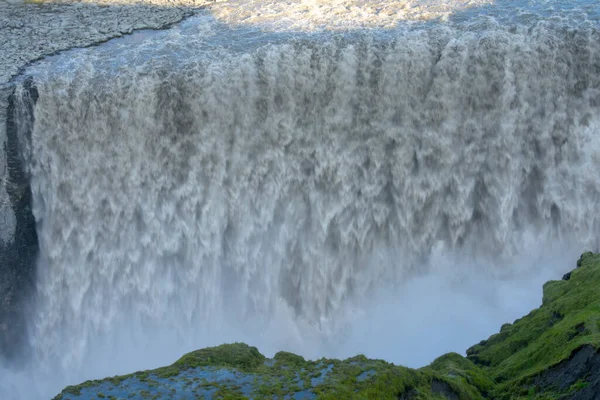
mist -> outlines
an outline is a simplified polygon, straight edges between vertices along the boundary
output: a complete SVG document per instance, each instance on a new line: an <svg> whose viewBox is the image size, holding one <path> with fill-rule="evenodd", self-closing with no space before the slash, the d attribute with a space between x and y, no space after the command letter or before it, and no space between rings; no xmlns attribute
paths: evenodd
<svg viewBox="0 0 600 400"><path fill-rule="evenodd" d="M105 331L95 332L87 337L76 358L62 360L62 364L48 362L41 364L31 359L24 365L3 365L0 392L11 393L7 399L47 398L56 394L69 384L168 365L185 353L199 348L234 342L244 342L257 347L267 358L282 350L294 352L310 359L351 357L360 354L413 368L423 367L445 353L454 352L464 355L467 348L499 331L501 325L515 320L541 304L542 286L547 280L558 279L573 267L578 254L563 243L556 242L538 245L514 260L501 271L490 265L469 262L454 252L439 250L422 269L429 272L415 274L396 287L375 287L365 298L350 300L334 314L317 322L299 318L284 300L280 299L271 314L248 316L240 320L227 314L218 318L197 321L196 334L142 321L130 314ZM225 308L239 309L240 305L233 302Z"/></svg>
<svg viewBox="0 0 600 400"><path fill-rule="evenodd" d="M491 273L494 269L489 266L458 259L446 254L435 261L437 269L429 274L412 278L398 288L385 290L375 294L363 311L356 319L349 330L346 340L341 346L344 356L351 356L352 352L361 351L370 358L377 358L413 368L419 368L429 364L436 358L449 352L455 352L465 356L466 349L498 332L504 323L511 323L542 304L542 285L549 280L560 279L565 272L573 269L577 256L574 251L547 250L553 246L539 246L506 266L509 272L499 276Z"/></svg>

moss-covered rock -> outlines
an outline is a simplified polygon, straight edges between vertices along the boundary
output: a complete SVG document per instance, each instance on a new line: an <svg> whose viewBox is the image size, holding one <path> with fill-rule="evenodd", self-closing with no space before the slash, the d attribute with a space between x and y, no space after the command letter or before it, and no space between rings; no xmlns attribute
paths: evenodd
<svg viewBox="0 0 600 400"><path fill-rule="evenodd" d="M583 253L569 279L545 283L542 306L510 324L504 324L498 333L468 349L466 358L453 352L438 358L429 366L416 370L394 365L381 360L371 360L362 355L344 360L323 359L312 362L289 352L278 352L273 359L267 359L255 348L242 343L229 344L198 350L185 355L170 366L128 375L87 382L66 388L55 399L123 398L134 399L166 398L175 399L207 398L238 399L248 398L259 399L440 399L463 400L488 399L596 399L600 389L600 290L600 254Z"/></svg>
<svg viewBox="0 0 600 400"><path fill-rule="evenodd" d="M199 350L186 354L173 364L173 367L180 370L205 366L222 367L231 367L246 371L253 371L259 366L263 364L266 358L260 353L256 347L252 347L242 343L236 343L234 344L226 344L215 347L207 348Z"/></svg>
<svg viewBox="0 0 600 400"><path fill-rule="evenodd" d="M568 280L552 281L544 285L542 306L508 326L504 326L500 333L492 336L486 341L474 346L467 350L468 359L482 367L497 384L492 397L501 399L508 398L568 398L573 390L582 389L592 376L588 376L598 356L597 349L600 342L600 292L598 288L600 281L600 255L588 252L583 254L577 263L578 268L572 272ZM585 354L584 366L576 370L581 372L566 374L556 372L568 369L573 370L574 363L568 360L582 360L581 354ZM571 387L578 381L582 382L579 386Z"/></svg>
<svg viewBox="0 0 600 400"><path fill-rule="evenodd" d="M273 359L267 359L254 348L242 343L235 343L199 350L185 355L171 366L128 375L86 382L80 385L68 387L54 399L88 399L106 397L141 399L163 398L178 399L207 398L240 399L246 398L261 399L286 398L313 399L436 399L482 399L479 387L485 387L489 384L477 366L457 354L448 355L451 359L436 362L431 368L416 370L394 365L381 360L372 360L359 356L345 360L323 359L309 362L300 356L286 352L278 352Z"/></svg>

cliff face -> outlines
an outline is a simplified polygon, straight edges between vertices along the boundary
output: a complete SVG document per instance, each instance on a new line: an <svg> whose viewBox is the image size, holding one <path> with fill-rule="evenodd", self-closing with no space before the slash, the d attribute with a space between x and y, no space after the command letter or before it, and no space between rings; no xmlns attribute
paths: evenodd
<svg viewBox="0 0 600 400"><path fill-rule="evenodd" d="M578 268L564 277L562 281L551 281L545 285L542 305L514 323L503 325L499 333L468 349L466 358L454 353L443 355L426 367L415 370L360 356L341 361L328 359L308 361L299 356L285 352L277 353L273 359L267 359L253 347L238 343L199 350L185 355L171 366L67 387L54 399L133 398L137 399L156 398L217 398L240 399L246 398L333 399L484 399L595 399L600 391L600 294L597 289L600 278L600 254L584 253L577 263Z"/></svg>
<svg viewBox="0 0 600 400"><path fill-rule="evenodd" d="M25 86L26 93L16 96L11 80L28 64L49 55L75 47L86 47L128 34L139 29L163 29L193 13L196 8L207 4L201 0L182 0L174 2L155 0L141 4L123 4L123 2L108 0L95 3L57 0L45 3L37 1L26 2L16 0L0 3L0 93L0 357L14 358L23 349L21 345L25 337L25 315L30 304L34 301L35 265L38 249L38 241L32 208L26 152L33 123L33 108L38 95L30 80ZM17 101L24 101L28 104L17 107Z"/></svg>
<svg viewBox="0 0 600 400"><path fill-rule="evenodd" d="M23 87L26 92L18 96L14 92L9 96L6 119L6 138L3 149L6 159L4 178L6 194L4 198L5 213L14 218L14 223L3 228L7 231L0 243L0 354L12 359L18 353L24 340L26 307L33 299L26 296L32 293L35 281L35 267L38 251L38 243L35 220L32 211L32 199L29 175L27 169L27 153L25 149L34 122L33 111L37 97L37 91L30 80ZM17 107L17 102L24 103Z"/></svg>

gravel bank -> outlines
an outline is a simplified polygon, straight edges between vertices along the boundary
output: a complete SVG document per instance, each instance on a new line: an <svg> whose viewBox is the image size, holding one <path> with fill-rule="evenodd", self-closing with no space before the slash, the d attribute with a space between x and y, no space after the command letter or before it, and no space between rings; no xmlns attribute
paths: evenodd
<svg viewBox="0 0 600 400"><path fill-rule="evenodd" d="M24 65L45 55L70 48L87 46L127 34L137 29L149 28L160 29L177 22L193 12L193 8L176 6L169 3L162 5L145 4L131 5L103 5L87 3L48 3L38 4L12 3L0 3L0 55L0 84L8 81Z"/></svg>

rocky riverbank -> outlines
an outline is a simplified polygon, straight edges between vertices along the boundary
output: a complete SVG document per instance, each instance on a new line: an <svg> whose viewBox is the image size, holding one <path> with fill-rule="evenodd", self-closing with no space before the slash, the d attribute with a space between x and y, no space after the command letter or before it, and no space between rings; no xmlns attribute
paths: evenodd
<svg viewBox="0 0 600 400"><path fill-rule="evenodd" d="M584 253L579 260L576 269L559 281L545 283L542 305L514 323L503 325L499 332L467 350L467 357L452 353L441 356L428 366L415 370L360 356L341 361L329 359L308 361L297 355L281 352L269 360L255 348L239 343L200 350L187 354L170 366L153 370L88 382L66 388L54 400L117 398L140 399L161 398L184 399L194 398L265 399L269 398L302 399L474 399L561 399L594 400L600 392L600 295L597 289L600 278L600 254Z"/></svg>
<svg viewBox="0 0 600 400"><path fill-rule="evenodd" d="M0 53L4 54L0 61L0 84L5 83L25 65L32 61L56 52L76 47L84 47L103 42L139 29L161 29L180 21L207 2L176 3L172 2L147 2L136 4L128 4L124 2L106 2L74 2L12 3L0 3L0 42Z"/></svg>

